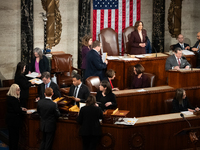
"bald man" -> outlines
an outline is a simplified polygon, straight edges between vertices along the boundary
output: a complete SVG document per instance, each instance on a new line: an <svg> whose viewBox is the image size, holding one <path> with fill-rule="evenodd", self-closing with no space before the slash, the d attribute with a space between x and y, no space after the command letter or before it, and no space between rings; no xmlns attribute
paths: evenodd
<svg viewBox="0 0 200 150"><path fill-rule="evenodd" d="M190 50L190 48L189 44L185 43L184 42L184 36L181 34L179 34L177 38L178 42L174 47L175 48L179 47L180 48L183 50Z"/></svg>
<svg viewBox="0 0 200 150"><path fill-rule="evenodd" d="M197 35L197 41L193 47L192 46L192 51L196 51L197 53L197 68L200 68L200 32L198 32Z"/></svg>

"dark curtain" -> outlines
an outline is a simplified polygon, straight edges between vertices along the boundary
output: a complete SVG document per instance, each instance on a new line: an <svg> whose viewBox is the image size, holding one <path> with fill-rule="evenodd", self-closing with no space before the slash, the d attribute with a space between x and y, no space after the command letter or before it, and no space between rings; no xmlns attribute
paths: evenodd
<svg viewBox="0 0 200 150"><path fill-rule="evenodd" d="M152 41L153 45L152 48L152 52L155 52L155 48L157 52L164 52L164 40L165 24L165 0L153 0L153 29L152 33L153 33Z"/></svg>
<svg viewBox="0 0 200 150"><path fill-rule="evenodd" d="M81 68L82 61L81 50L81 46L82 48L81 42L82 38L86 35L90 35L91 33L91 11L90 13L91 9L91 0L79 0L79 7L78 24L78 68Z"/></svg>
<svg viewBox="0 0 200 150"><path fill-rule="evenodd" d="M28 65L31 61L31 60L33 53L33 0L21 0L21 61L23 61Z"/></svg>

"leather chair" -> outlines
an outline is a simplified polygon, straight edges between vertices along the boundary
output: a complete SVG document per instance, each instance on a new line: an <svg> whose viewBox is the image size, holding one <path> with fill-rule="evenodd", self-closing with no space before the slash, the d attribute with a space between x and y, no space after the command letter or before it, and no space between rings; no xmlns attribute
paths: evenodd
<svg viewBox="0 0 200 150"><path fill-rule="evenodd" d="M51 73L55 73L57 78L57 82L59 87L68 87L72 85L73 84L72 79L72 71L75 70L80 74L81 74L81 70L73 67L72 59L72 55L70 54L57 54L52 56L52 60L51 69L52 67Z"/></svg>
<svg viewBox="0 0 200 150"><path fill-rule="evenodd" d="M155 75L150 73L142 73L146 75L147 75L148 78L150 83L150 87L154 87L155 83Z"/></svg>
<svg viewBox="0 0 200 150"><path fill-rule="evenodd" d="M102 44L101 53L103 52L103 53L107 52L107 55L110 56L119 56L119 51L118 38L118 34L111 28L105 28L101 30L99 36L98 34L99 39Z"/></svg>
<svg viewBox="0 0 200 150"><path fill-rule="evenodd" d="M174 51L175 47L176 44L172 45L170 45L170 50Z"/></svg>
<svg viewBox="0 0 200 150"><path fill-rule="evenodd" d="M166 113L171 113L173 108L172 103L173 99L168 99L164 101L165 105L165 113L168 114Z"/></svg>
<svg viewBox="0 0 200 150"><path fill-rule="evenodd" d="M130 47L129 41L131 33L132 32L134 31L134 26L130 26L126 28L125 28L123 32L122 33L124 46L125 54L130 54L130 53L131 45Z"/></svg>
<svg viewBox="0 0 200 150"><path fill-rule="evenodd" d="M91 76L87 78L85 82L85 83L88 87L90 92L92 93L90 94L95 93L99 90L100 80L101 79L97 76Z"/></svg>
<svg viewBox="0 0 200 150"><path fill-rule="evenodd" d="M3 87L10 87L13 83L14 85L14 79L9 79L11 80L5 80L1 81L3 82Z"/></svg>

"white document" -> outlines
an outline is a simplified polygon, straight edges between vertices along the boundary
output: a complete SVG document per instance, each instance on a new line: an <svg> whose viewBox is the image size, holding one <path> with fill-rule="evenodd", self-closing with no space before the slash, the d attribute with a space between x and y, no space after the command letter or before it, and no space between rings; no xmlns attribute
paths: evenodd
<svg viewBox="0 0 200 150"><path fill-rule="evenodd" d="M146 56L142 55L135 55L135 57L140 58L144 58Z"/></svg>
<svg viewBox="0 0 200 150"><path fill-rule="evenodd" d="M102 56L102 60L104 63L107 57L107 53L103 53Z"/></svg>
<svg viewBox="0 0 200 150"><path fill-rule="evenodd" d="M136 58L122 58L122 60L132 61L133 60L139 60Z"/></svg>
<svg viewBox="0 0 200 150"><path fill-rule="evenodd" d="M82 107L86 105L86 103L84 103L80 102L79 105L80 110Z"/></svg>
<svg viewBox="0 0 200 150"><path fill-rule="evenodd" d="M119 118L117 122L115 122L115 124L126 125L133 125L137 122L138 118L137 120L134 116L134 118Z"/></svg>
<svg viewBox="0 0 200 150"><path fill-rule="evenodd" d="M36 109L29 109L28 108L27 113L32 113L36 112Z"/></svg>
<svg viewBox="0 0 200 150"><path fill-rule="evenodd" d="M183 55L195 55L194 52L187 50L182 50Z"/></svg>
<svg viewBox="0 0 200 150"><path fill-rule="evenodd" d="M26 76L32 78L36 78L39 74L36 72L32 72L31 74L27 74Z"/></svg>
<svg viewBox="0 0 200 150"><path fill-rule="evenodd" d="M136 91L140 92L145 92L147 90L141 89Z"/></svg>
<svg viewBox="0 0 200 150"><path fill-rule="evenodd" d="M185 115L193 115L193 112L187 111L183 111L180 113L183 113Z"/></svg>
<svg viewBox="0 0 200 150"><path fill-rule="evenodd" d="M110 60L119 60L119 57L115 56L107 56L107 59Z"/></svg>

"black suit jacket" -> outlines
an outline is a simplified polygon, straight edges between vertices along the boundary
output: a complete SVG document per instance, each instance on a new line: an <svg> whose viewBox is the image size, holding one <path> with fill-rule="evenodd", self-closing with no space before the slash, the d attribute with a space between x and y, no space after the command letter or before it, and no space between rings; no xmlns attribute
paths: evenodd
<svg viewBox="0 0 200 150"><path fill-rule="evenodd" d="M97 92L96 99L97 102L100 102L98 103L101 108L103 111L107 109L112 109L116 107L117 106L115 94L114 94L111 92L107 94L104 98L104 101L102 101L103 95L102 96L102 91L98 91L100 92ZM107 107L106 108L105 103L108 103L106 102L110 102L113 104L111 105Z"/></svg>
<svg viewBox="0 0 200 150"><path fill-rule="evenodd" d="M46 71L50 72L49 71L49 62L46 56L44 54L43 57L39 62L39 65L40 73L42 73ZM35 58L33 59L32 59L31 63L29 67L31 67L28 69L30 70L28 71L35 72L35 62L36 58Z"/></svg>
<svg viewBox="0 0 200 150"><path fill-rule="evenodd" d="M87 54L86 59L87 64L86 62L85 80L86 79L91 76L99 76L100 80L102 80L104 76L106 67L107 67L106 63L103 63L101 56L95 51L97 50L92 50L94 49L90 50Z"/></svg>
<svg viewBox="0 0 200 150"><path fill-rule="evenodd" d="M174 49L178 47L182 49L183 50L182 46L178 43L175 45L174 44ZM184 48L185 48L190 45L186 43L184 43Z"/></svg>
<svg viewBox="0 0 200 150"><path fill-rule="evenodd" d="M77 96L77 98L80 98L81 99L80 102L84 102L84 104L90 94L90 92L88 88L85 84L82 83L81 88L80 86L79 92ZM74 95L75 86L73 84L70 88L69 94L67 95L71 96L75 96ZM79 103L76 104L79 106Z"/></svg>
<svg viewBox="0 0 200 150"><path fill-rule="evenodd" d="M21 92L20 90L20 99L28 99L29 97L29 87L32 85L31 82L29 82L27 78L22 74L17 74L19 75L16 75L14 79L16 84L18 84L20 88Z"/></svg>
<svg viewBox="0 0 200 150"><path fill-rule="evenodd" d="M51 81L50 86L49 87L53 89L54 96L53 94L52 99L57 99L55 98L61 97L61 95L57 84ZM45 90L45 84L43 83L39 85L38 88L38 92L40 99L41 99L45 98L45 94L44 96Z"/></svg>
<svg viewBox="0 0 200 150"><path fill-rule="evenodd" d="M40 123L41 127L40 125L42 131L45 132L54 132L56 128L56 122L59 116L60 116L60 112L59 111L56 103L55 103L50 99L45 98L40 100L39 99L37 107L37 111L41 118Z"/></svg>
<svg viewBox="0 0 200 150"><path fill-rule="evenodd" d="M12 96L8 96L7 99L7 109L6 118L6 122L9 127L20 127L22 123L22 117L23 113L26 113L22 111L20 104L19 99L16 98Z"/></svg>
<svg viewBox="0 0 200 150"><path fill-rule="evenodd" d="M179 101L175 99L174 98L172 102L173 110L171 110L175 113L183 111L188 111L188 107L190 109L195 109L195 108L191 106L189 102L187 96L184 100L183 98L183 105L179 105Z"/></svg>
<svg viewBox="0 0 200 150"><path fill-rule="evenodd" d="M83 107L82 107L79 113L79 117L78 115L77 121L81 126L80 130L79 131L79 132L81 136L85 136L92 135L97 136L101 135L101 128L100 124L99 119L102 119L103 117L103 113L101 109L102 108L100 108L96 106L85 106Z"/></svg>

